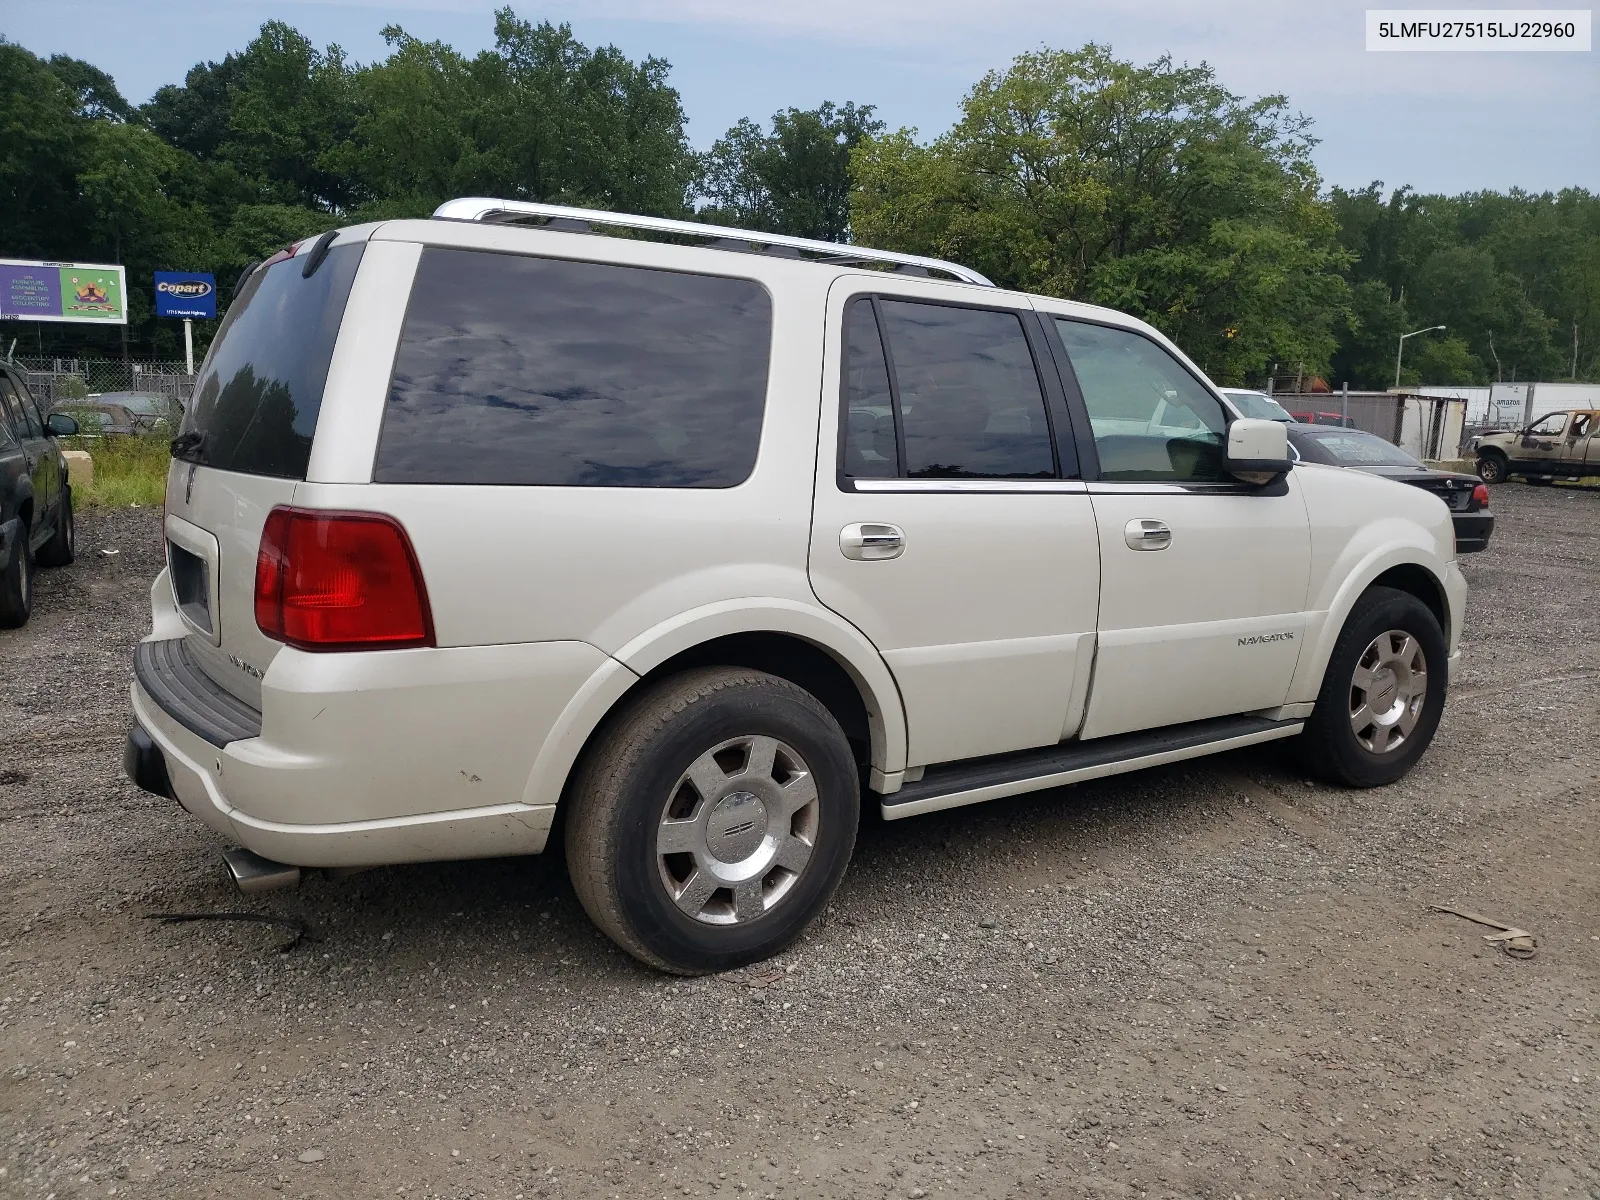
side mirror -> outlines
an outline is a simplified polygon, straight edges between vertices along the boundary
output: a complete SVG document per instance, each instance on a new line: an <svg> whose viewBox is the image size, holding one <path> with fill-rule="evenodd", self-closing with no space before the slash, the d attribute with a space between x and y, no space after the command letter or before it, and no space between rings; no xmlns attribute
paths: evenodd
<svg viewBox="0 0 1600 1200"><path fill-rule="evenodd" d="M1244 418L1239 418L1228 425L1225 470L1245 482L1259 485L1268 483L1292 468L1286 426L1278 421Z"/></svg>
<svg viewBox="0 0 1600 1200"><path fill-rule="evenodd" d="M47 427L52 436L70 436L78 434L80 430L79 422L69 414L57 412L50 414L47 420Z"/></svg>

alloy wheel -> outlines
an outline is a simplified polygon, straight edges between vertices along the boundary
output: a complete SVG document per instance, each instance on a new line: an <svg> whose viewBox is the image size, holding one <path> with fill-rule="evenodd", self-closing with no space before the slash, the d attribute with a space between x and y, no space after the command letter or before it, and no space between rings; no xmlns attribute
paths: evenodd
<svg viewBox="0 0 1600 1200"><path fill-rule="evenodd" d="M1352 677L1349 702L1351 728L1360 746L1377 755L1393 753L1403 746L1420 719L1428 694L1427 659L1418 640L1404 630L1392 629L1373 639L1358 659Z"/></svg>
<svg viewBox="0 0 1600 1200"><path fill-rule="evenodd" d="M716 925L743 924L761 917L784 899L807 868L816 845L821 807L814 777L802 757L786 743L766 735L747 735L725 741L699 755L671 789L656 834L656 856L662 883L678 908L696 921Z"/></svg>

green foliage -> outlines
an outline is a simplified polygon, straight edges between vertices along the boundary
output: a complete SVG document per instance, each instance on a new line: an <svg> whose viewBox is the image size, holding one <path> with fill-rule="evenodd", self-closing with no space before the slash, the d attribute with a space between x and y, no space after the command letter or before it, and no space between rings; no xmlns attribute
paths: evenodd
<svg viewBox="0 0 1600 1200"><path fill-rule="evenodd" d="M851 155L860 143L883 132L883 123L872 118L873 106L848 103L838 108L830 102L808 111L791 108L774 115L770 133L748 118L737 123L701 158L697 194L708 203L697 211L700 219L749 229L833 241L846 241L850 235Z"/></svg>
<svg viewBox="0 0 1600 1200"><path fill-rule="evenodd" d="M1218 381L1260 383L1274 366L1366 388L1390 385L1399 334L1443 322L1449 330L1407 341L1403 381L1429 383L1600 377L1600 198L1584 191L1436 196L1372 187L1324 192L1310 160L1310 122L1277 96L1251 100L1229 93L1209 67L1120 61L1104 46L1026 54L975 84L953 129L927 143L910 130L886 131L869 104L826 104L738 122L702 156L687 146L682 108L665 60L580 44L568 26L522 20L508 7L494 13L495 46L471 57L389 26L387 57L364 66L274 20L239 51L195 67L137 108L102 70L62 54L45 61L0 37L0 256L124 263L130 284L128 327L37 326L26 331L22 353L180 356L181 327L152 317L151 271L172 268L214 271L224 305L240 270L291 242L351 223L425 216L450 196L488 194L664 215L698 214L714 223L906 250L969 262L1002 284L1131 310L1167 332ZM202 321L195 330L202 353L216 326Z"/></svg>
<svg viewBox="0 0 1600 1200"><path fill-rule="evenodd" d="M1448 343L1431 335L1408 342L1403 382L1447 383L1570 378L1600 379L1600 198L1578 189L1543 195L1474 193L1459 196L1417 195L1403 187L1384 199L1380 183L1356 192L1334 188L1329 200L1339 220L1341 242L1353 257L1347 275L1355 287L1357 315L1336 359L1335 372L1360 386L1387 386L1392 380L1396 340L1401 332L1440 323L1447 324ZM1579 352L1574 365L1572 352L1575 333Z"/></svg>
<svg viewBox="0 0 1600 1200"><path fill-rule="evenodd" d="M166 477L171 460L168 438L141 435L62 439L64 447L88 451L93 461L93 480L87 489L74 489L74 503L80 507L101 507L158 506L164 502Z"/></svg>
<svg viewBox="0 0 1600 1200"><path fill-rule="evenodd" d="M1080 50L1022 54L1005 73L990 72L966 98L962 118L949 133L924 146L907 130L865 142L855 154L854 233L864 241L971 263L1001 284L1113 306L1138 314L1170 335L1217 378L1231 383L1266 372L1273 360L1304 361L1309 369L1323 368L1335 350L1335 329L1345 321L1348 291L1332 212L1318 198L1307 119L1290 113L1280 96L1247 103L1219 86L1210 67L1177 67L1165 57L1144 68L1120 60L1093 43Z"/></svg>

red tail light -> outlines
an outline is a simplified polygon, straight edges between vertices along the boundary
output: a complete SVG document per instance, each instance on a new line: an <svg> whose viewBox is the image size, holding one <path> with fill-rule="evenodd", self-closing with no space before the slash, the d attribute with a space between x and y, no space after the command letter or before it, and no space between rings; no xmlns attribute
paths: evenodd
<svg viewBox="0 0 1600 1200"><path fill-rule="evenodd" d="M436 644L426 589L412 546L403 528L391 517L370 513L316 511L277 507L268 514L259 548L255 584L256 623L265 635L302 649L317 651L419 647Z"/></svg>
<svg viewBox="0 0 1600 1200"><path fill-rule="evenodd" d="M1472 500L1481 507L1488 507L1490 498L1487 485L1483 483L1478 483L1475 487L1472 496Z"/></svg>

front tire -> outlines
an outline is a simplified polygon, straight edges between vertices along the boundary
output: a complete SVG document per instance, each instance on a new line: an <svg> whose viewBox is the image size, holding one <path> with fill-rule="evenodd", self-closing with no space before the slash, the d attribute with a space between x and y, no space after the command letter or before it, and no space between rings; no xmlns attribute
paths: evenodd
<svg viewBox="0 0 1600 1200"><path fill-rule="evenodd" d="M0 628L16 628L25 624L30 617L32 598L32 574L28 546L28 527L22 524L9 566L0 573Z"/></svg>
<svg viewBox="0 0 1600 1200"><path fill-rule="evenodd" d="M1404 776L1428 748L1441 717L1445 699L1448 653L1445 637L1432 611L1412 594L1385 587L1373 587L1359 598L1335 644L1313 714L1299 739L1302 761L1312 773L1334 783L1357 788L1380 787Z"/></svg>
<svg viewBox="0 0 1600 1200"><path fill-rule="evenodd" d="M1484 483L1494 485L1505 481L1508 474L1508 464L1506 459L1498 453L1487 453L1478 458L1476 465L1476 470L1479 477Z"/></svg>
<svg viewBox="0 0 1600 1200"><path fill-rule="evenodd" d="M568 869L579 899L595 924L629 954L660 970L688 975L724 971L777 954L799 937L826 905L849 864L859 820L859 780L849 743L833 715L807 691L781 678L742 668L703 668L662 680L633 699L593 744L575 778L565 827Z"/></svg>
<svg viewBox="0 0 1600 1200"><path fill-rule="evenodd" d="M50 539L36 554L36 560L39 565L49 567L69 566L75 559L75 523L70 488L64 494L62 502L58 509L55 531Z"/></svg>

